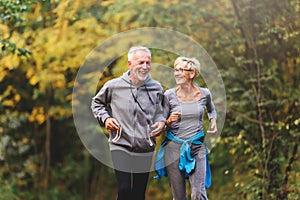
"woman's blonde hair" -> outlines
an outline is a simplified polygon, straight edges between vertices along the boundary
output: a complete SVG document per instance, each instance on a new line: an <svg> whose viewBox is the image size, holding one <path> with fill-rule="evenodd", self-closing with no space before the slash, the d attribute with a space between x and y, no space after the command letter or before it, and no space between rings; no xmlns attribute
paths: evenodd
<svg viewBox="0 0 300 200"><path fill-rule="evenodd" d="M194 58L189 58L181 56L177 58L174 63L174 68L178 65L182 66L183 67L185 66L195 71L197 77L200 73L200 70L201 66L199 61L196 58L192 57Z"/></svg>

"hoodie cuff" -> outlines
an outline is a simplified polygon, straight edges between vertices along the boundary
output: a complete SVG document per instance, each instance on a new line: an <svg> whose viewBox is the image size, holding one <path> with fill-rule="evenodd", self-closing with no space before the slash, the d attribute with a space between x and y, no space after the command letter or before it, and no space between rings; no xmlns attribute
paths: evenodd
<svg viewBox="0 0 300 200"><path fill-rule="evenodd" d="M107 119L111 117L111 116L107 114L106 114L102 116L101 119L101 120L105 126L105 124L106 119Z"/></svg>

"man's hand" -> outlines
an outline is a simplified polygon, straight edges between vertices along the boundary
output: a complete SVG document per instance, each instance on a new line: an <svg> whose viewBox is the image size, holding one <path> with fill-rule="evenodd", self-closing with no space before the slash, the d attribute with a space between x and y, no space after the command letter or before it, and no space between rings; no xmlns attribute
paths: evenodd
<svg viewBox="0 0 300 200"><path fill-rule="evenodd" d="M111 117L110 117L106 119L105 122L105 127L108 131L112 132L114 131L118 131L120 128L120 126L116 120L117 119L115 119Z"/></svg>
<svg viewBox="0 0 300 200"><path fill-rule="evenodd" d="M154 123L151 127L155 129L150 133L151 138L152 137L156 137L160 135L163 131L164 130L165 122L158 122Z"/></svg>

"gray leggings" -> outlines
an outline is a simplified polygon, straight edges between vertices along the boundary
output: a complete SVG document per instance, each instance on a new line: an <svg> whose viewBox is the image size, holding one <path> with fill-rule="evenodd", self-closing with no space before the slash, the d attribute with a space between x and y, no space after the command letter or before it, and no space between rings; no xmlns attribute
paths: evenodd
<svg viewBox="0 0 300 200"><path fill-rule="evenodd" d="M173 148L167 145L165 156L165 161L170 185L173 197L173 200L187 200L186 187L186 180L184 171L180 171L178 167L179 161L179 153L178 148ZM208 200L206 192L205 184L206 166L206 151L204 145L195 156L196 162L195 170L189 175L189 179L191 187L191 200Z"/></svg>

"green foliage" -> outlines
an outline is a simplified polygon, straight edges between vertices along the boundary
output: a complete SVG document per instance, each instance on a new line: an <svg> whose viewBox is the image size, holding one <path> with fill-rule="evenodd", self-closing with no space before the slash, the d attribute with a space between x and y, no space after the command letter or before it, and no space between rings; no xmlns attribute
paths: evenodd
<svg viewBox="0 0 300 200"><path fill-rule="evenodd" d="M21 32L23 31L29 21L26 18L26 13L30 13L32 10L32 6L35 6L33 5L39 1L37 0L35 2L26 0L24 1L0 0L0 21L4 26L4 24L8 26L9 30L3 27L1 29L3 30L0 32L1 56L5 53L10 53L10 52L14 54L17 50L19 56L26 56L30 55L31 51L27 49L21 47L17 47L15 43L11 42L9 39L13 33L14 31Z"/></svg>
<svg viewBox="0 0 300 200"><path fill-rule="evenodd" d="M299 41L295 41L298 34L299 24L291 22L289 24L293 29L284 25L287 15L296 17L297 13L291 14L293 7L286 2L274 1L273 6L269 7L267 2L254 3L254 1L244 2L237 3L233 1L237 18L237 22L235 28L241 36L239 40L235 40L228 53L231 57L236 66L235 68L229 67L224 70L224 82L228 84L227 89L229 111L227 120L229 123L230 127L236 127L238 131L232 133L229 129L225 137L229 138L232 153L235 155L242 151L247 157L242 156L243 162L247 165L235 167L240 173L247 172L247 182L238 185L244 185L243 190L248 194L257 194L258 196L250 198L269 199L286 199L286 181L290 178L289 174L291 169L288 163L295 167L297 164L293 162L297 153L299 137L294 137L292 133L299 132L299 128L293 124L298 118L299 107L297 97L295 98L294 94L299 95L299 85L298 80L299 73L298 49L288 44L291 40L299 45ZM260 8L269 8L264 12L260 12ZM296 153L292 153L290 146L294 147ZM240 141L235 142L235 138L240 138ZM240 162L242 157L236 157ZM224 63L228 59L224 59Z"/></svg>

